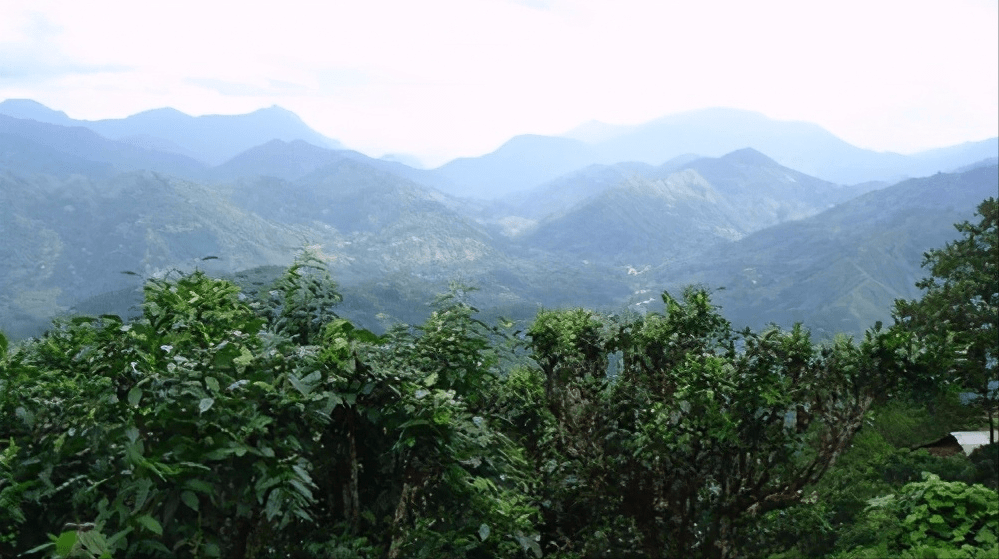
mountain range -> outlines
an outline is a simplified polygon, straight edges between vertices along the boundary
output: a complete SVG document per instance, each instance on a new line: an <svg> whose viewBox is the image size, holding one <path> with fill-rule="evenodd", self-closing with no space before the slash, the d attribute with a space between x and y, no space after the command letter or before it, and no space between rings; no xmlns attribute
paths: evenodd
<svg viewBox="0 0 999 559"><path fill-rule="evenodd" d="M278 107L230 117L188 117L169 108L111 121L76 121L32 101L0 102L0 271L0 329L16 338L40 333L53 316L73 312L129 314L140 299L141 278L198 268L238 280L250 291L264 286L304 247L313 247L329 264L346 296L342 312L375 330L395 320L419 321L432 297L455 279L478 287L479 305L487 314L529 319L540 306L578 305L643 311L660 291L695 282L721 289L715 296L738 326L803 321L824 337L839 332L856 333L889 316L892 299L915 297L921 253L954 237L953 222L971 218L975 205L996 191L996 139L910 156L875 154L847 145L814 125L774 122L749 112L718 110L690 113L631 128L590 125L565 137L521 136L483 157L456 160L436 169L417 169L397 160L371 158L319 135ZM902 181L889 180L935 166L946 172ZM837 153L847 180L827 180ZM198 146L214 137L212 151Z"/></svg>
<svg viewBox="0 0 999 559"><path fill-rule="evenodd" d="M533 188L590 165L638 162L656 166L688 153L713 158L748 146L767 155L780 164L827 181L845 185L869 182L891 182L947 171L995 156L999 153L999 137L906 155L868 150L849 144L813 123L774 120L753 111L712 108L671 115L637 126L618 126L592 122L559 136L522 135L512 138L493 152L476 157L456 159L429 171L403 164L412 158L400 153L383 159L367 158L403 177L459 197L493 199ZM183 155L208 167L216 167L249 150L277 140L309 152L315 147L333 151L345 151L344 145L311 129L296 114L276 106L241 115L210 115L194 117L169 108L155 109L124 118L89 121L75 119L31 100L11 99L0 102L0 115L62 126L86 128L103 137L153 152ZM315 159L315 153L300 153L274 144L289 158Z"/></svg>
<svg viewBox="0 0 999 559"><path fill-rule="evenodd" d="M614 126L592 122L565 134L569 138L588 138L604 161L639 161L656 164L679 154L691 152L714 157L745 147L751 147L768 155L780 164L828 181L840 184L853 184L871 181L897 181L905 178L923 176L955 168L958 160L977 161L994 156L999 149L999 142L996 138L908 155L867 150L851 145L815 124L789 121L776 121L758 113L734 109L714 108L671 115L638 126Z"/></svg>
<svg viewBox="0 0 999 559"><path fill-rule="evenodd" d="M153 109L124 118L89 121L72 119L63 112L50 109L34 101L25 99L8 99L0 103L0 114L16 118L69 127L83 127L106 138L153 151L180 154L212 166L220 164L249 149L272 140L303 140L317 146L332 149L343 149L343 145L312 130L295 114L277 106L261 109L245 115L209 115L194 117L171 108Z"/></svg>

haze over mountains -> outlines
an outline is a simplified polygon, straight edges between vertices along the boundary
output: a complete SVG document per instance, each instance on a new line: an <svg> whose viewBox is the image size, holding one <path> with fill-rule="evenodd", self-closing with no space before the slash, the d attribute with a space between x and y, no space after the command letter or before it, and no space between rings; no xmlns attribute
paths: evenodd
<svg viewBox="0 0 999 559"><path fill-rule="evenodd" d="M456 279L479 287L480 306L490 313L528 319L540 305L584 305L641 310L662 290L697 281L719 289L718 300L738 326L801 320L827 336L839 331L856 333L889 316L892 299L915 296L921 253L954 237L953 222L971 218L975 205L997 192L997 139L910 155L875 153L848 145L815 125L774 121L751 112L717 109L674 115L638 127L585 126L562 137L517 136L492 153L426 170L405 165L406 158L374 159L310 130L296 115L276 107L244 115L191 117L167 108L116 120L78 121L29 100L7 100L0 105L0 329L16 337L39 334L52 316L68 312L125 314L139 299L141 278L197 267L241 279L249 289L261 287L304 246L312 246L326 258L346 294L343 311L375 329L372 319L418 321L432 295Z"/></svg>
<svg viewBox="0 0 999 559"><path fill-rule="evenodd" d="M908 155L870 151L848 144L822 128L812 123L776 121L754 112L717 108L671 115L639 126L613 126L600 123L590 123L567 133L568 138L589 138L606 162L632 160L655 164L681 153L694 153L716 157L744 147L751 147L766 154L781 164L807 174L840 184L854 184L869 181L895 181L910 177L922 176L954 168L953 161L963 159L978 161L995 155L999 148L996 138Z"/></svg>
<svg viewBox="0 0 999 559"><path fill-rule="evenodd" d="M155 151L180 154L210 165L218 165L244 151L272 140L303 140L317 146L333 149L343 149L343 145L316 132L303 123L299 117L291 112L276 106L259 110L245 115L210 115L193 117L171 108L153 109L124 118L93 121L76 120L31 100L17 99L0 102L0 113L8 116L63 126L87 128L106 138Z"/></svg>

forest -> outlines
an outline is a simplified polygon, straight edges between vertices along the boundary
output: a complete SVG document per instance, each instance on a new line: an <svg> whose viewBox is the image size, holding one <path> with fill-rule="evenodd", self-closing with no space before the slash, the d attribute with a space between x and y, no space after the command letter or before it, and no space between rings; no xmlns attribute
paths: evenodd
<svg viewBox="0 0 999 559"><path fill-rule="evenodd" d="M893 325L873 324L861 338L814 339L805 327L736 330L712 300L712 285L661 293L661 310L610 314L585 308L542 308L529 324L478 318L473 288L456 283L433 302L433 311L422 325L397 324L378 335L337 315L342 296L324 261L305 250L273 285L251 290L198 271L145 280L141 317L127 321L114 315L59 318L43 336L11 344L0 334L0 557L447 558L525 557L744 558L996 557L999 552L999 447L994 440L969 455L940 456L918 447L952 431L995 428L999 374L997 200L980 204L974 221L957 224L958 239L926 253L920 299L895 301Z"/></svg>

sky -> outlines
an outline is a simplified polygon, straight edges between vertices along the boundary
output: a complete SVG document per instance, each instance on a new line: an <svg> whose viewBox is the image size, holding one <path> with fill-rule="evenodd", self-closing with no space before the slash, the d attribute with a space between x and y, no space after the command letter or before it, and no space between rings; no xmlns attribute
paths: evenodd
<svg viewBox="0 0 999 559"><path fill-rule="evenodd" d="M749 109L776 119L814 122L858 147L906 153L997 136L999 132L999 5L996 0L417 0L173 0L166 2L103 0L0 0L0 99L30 98L78 119L120 118L145 110L169 106L190 114L240 114L276 104L292 111L317 131L372 156L406 152L433 166L455 157L486 154L516 134L561 134L591 119L614 124L636 124L684 111L710 107Z"/></svg>

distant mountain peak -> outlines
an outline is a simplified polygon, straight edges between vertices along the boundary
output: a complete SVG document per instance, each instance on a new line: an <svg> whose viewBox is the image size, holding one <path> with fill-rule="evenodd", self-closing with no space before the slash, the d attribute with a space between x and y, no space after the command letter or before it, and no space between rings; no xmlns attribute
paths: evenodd
<svg viewBox="0 0 999 559"><path fill-rule="evenodd" d="M729 162L740 164L763 165L779 165L776 161L759 151L753 148L748 147L733 151L719 158Z"/></svg>
<svg viewBox="0 0 999 559"><path fill-rule="evenodd" d="M0 107L6 108L22 108L41 109L52 112L57 112L60 114L65 114L60 111L56 111L32 99L20 98L11 98L0 102Z"/></svg>
<svg viewBox="0 0 999 559"><path fill-rule="evenodd" d="M108 119L106 120L121 121L129 119L136 119L167 120L178 121L184 119L192 119L197 118L171 107L162 107L143 111L122 119Z"/></svg>
<svg viewBox="0 0 999 559"><path fill-rule="evenodd" d="M252 112L263 113L270 113L290 115L294 116L298 119L298 115L292 111L291 111L276 104L266 107L261 108Z"/></svg>
<svg viewBox="0 0 999 559"><path fill-rule="evenodd" d="M29 99L8 99L0 102L0 113L16 118L29 119L47 123L65 125L71 120L65 112L54 110L36 101Z"/></svg>

